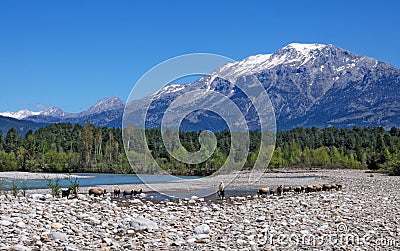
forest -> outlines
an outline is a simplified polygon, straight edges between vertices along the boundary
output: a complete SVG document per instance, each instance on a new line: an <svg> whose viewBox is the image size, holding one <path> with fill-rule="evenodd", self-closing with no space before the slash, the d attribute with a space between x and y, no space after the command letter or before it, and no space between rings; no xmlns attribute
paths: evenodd
<svg viewBox="0 0 400 251"><path fill-rule="evenodd" d="M101 127L95 127L88 121L85 125L67 123L51 124L34 132L29 130L25 135L19 135L15 129L10 129L4 136L0 131L0 171L62 172L133 173L137 170L132 169L125 154L122 137L122 129ZM354 128L350 129L344 128L340 129L332 127L323 129L314 128L298 128L287 131L277 131L275 148L268 168L308 168L312 167L329 168L346 168L382 170L392 174L400 174L400 130L394 127L389 130L379 127ZM197 175L202 176L210 174L219 169L226 160L231 150L231 132L225 131L216 133L217 147L209 159L201 163L195 164L185 164L170 156L163 143L160 129L146 129L145 133L151 155L162 169L174 175ZM260 151L260 141L261 133L253 130L250 134L250 142L249 149L243 169L252 167ZM189 152L198 151L200 147L199 137L200 132L179 132L179 136L182 146ZM128 151L128 156L135 155L133 151ZM139 133L139 128L129 128Z"/></svg>

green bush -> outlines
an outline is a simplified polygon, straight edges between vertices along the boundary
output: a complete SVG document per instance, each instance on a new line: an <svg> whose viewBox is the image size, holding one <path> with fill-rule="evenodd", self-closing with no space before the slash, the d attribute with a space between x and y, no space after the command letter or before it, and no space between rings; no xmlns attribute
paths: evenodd
<svg viewBox="0 0 400 251"><path fill-rule="evenodd" d="M399 176L400 174L400 160L392 160L394 161L390 161L387 165L386 170L388 171L389 175L394 175Z"/></svg>
<svg viewBox="0 0 400 251"><path fill-rule="evenodd" d="M13 179L11 187L11 191L13 196L16 197L18 196L18 187Z"/></svg>
<svg viewBox="0 0 400 251"><path fill-rule="evenodd" d="M75 195L78 194L79 190L79 187L80 185L77 177L73 178L70 173L69 176L66 178L65 178L69 183L69 187L70 193Z"/></svg>
<svg viewBox="0 0 400 251"><path fill-rule="evenodd" d="M60 177L59 179L58 177L53 180L49 178L45 178L47 181L47 185L51 190L51 195L54 197L58 197L60 196L61 186L60 181Z"/></svg>

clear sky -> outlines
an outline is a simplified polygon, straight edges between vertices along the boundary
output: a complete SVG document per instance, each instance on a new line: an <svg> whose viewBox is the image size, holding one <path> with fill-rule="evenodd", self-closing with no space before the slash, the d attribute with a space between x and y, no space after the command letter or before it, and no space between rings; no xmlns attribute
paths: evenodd
<svg viewBox="0 0 400 251"><path fill-rule="evenodd" d="M271 53L291 42L333 44L359 54L370 56L389 63L400 68L400 1L352 1L348 0L314 1L185 1L49 1L11 1L1 0L0 5L0 111L16 111L22 109L41 110L55 105L68 112L78 112L86 109L103 97L117 96L126 101L134 84L147 70L166 59L188 53L202 52L219 54L238 60L258 53Z"/></svg>

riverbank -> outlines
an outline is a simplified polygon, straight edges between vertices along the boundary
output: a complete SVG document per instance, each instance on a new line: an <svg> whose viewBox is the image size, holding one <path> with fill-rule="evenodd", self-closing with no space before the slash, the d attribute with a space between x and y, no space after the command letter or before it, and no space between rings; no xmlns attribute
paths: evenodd
<svg viewBox="0 0 400 251"><path fill-rule="evenodd" d="M64 179L69 177L73 178L77 177L82 178L90 178L93 176L87 175L79 175L81 176L64 174L52 173L40 173L24 172L14 171L10 171L8 172L0 172L0 180L14 180L18 179L19 180L40 179L53 179L57 178Z"/></svg>
<svg viewBox="0 0 400 251"><path fill-rule="evenodd" d="M107 179L102 178L101 185L96 185L95 180L88 179L93 185L89 186L81 185L88 183L82 178L91 178L96 176L96 174L77 174L70 177L79 177L78 182L81 180L80 193L85 194L90 187L96 186L111 191L118 187L122 190L129 189L142 189L147 193L153 191L183 198L189 196L195 195L199 197L204 197L215 192L220 182L224 180L227 190L244 191L254 190L259 187L285 185L304 185L316 183L329 183L329 180L324 180L321 172L298 170L279 170L279 172L264 173L258 172L237 172L229 174L220 175L215 177L207 177L199 179L180 179L176 178L176 181L170 181L173 179L167 177L147 175L140 176L143 182L136 176L128 179L124 178L123 180L134 180L134 183L128 184L127 183L115 185L115 179L120 179L110 175L108 184ZM48 178L52 179L57 178L64 179L69 176L65 174L16 172L4 172L0 174L0 179L5 179L9 180L18 179L23 180ZM50 189L46 188L30 189L26 192L29 194L36 193L50 193ZM64 182L64 189L69 184ZM166 180L162 182L157 182L157 180Z"/></svg>
<svg viewBox="0 0 400 251"><path fill-rule="evenodd" d="M344 185L341 191L320 192L296 194L292 192L283 196L272 196L260 198L254 196L232 196L223 201L205 201L195 198L171 201L155 201L143 198L122 199L114 199L110 196L96 197L80 194L78 199L50 198L43 201L34 199L30 196L16 198L1 196L0 217L0 250L197 250L311 250L392 250L400 248L400 224L398 220L400 213L400 193L398 187L400 178L349 170L333 170L329 171L279 174L277 182L290 177L310 175L310 179L317 181L327 180ZM272 174L264 174L259 183L275 180ZM230 188L240 187L239 181Z"/></svg>

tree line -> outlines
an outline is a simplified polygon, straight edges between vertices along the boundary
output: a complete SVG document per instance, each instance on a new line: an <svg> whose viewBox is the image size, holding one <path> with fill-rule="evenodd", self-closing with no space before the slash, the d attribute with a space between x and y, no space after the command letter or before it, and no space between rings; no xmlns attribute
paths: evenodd
<svg viewBox="0 0 400 251"><path fill-rule="evenodd" d="M67 123L51 124L34 132L29 130L25 135L21 135L14 129L10 129L4 136L0 131L0 171L64 172L85 172L132 173L139 170L131 168L124 150L122 135L122 129L117 128L95 127L89 121L84 125ZM394 127L389 130L379 127L355 127L351 129L344 128L340 129L335 127L320 129L314 128L298 128L287 131L281 131L276 133L276 144L268 168L299 167L354 168L384 169L394 173L399 173L400 159L400 130ZM215 134L217 145L216 149L206 161L195 164L185 164L174 158L169 154L162 140L161 129L145 129L145 137L152 157L163 170L174 175L208 175L219 169L233 150L235 156L243 155L241 147L231 149L231 132L223 131ZM246 157L243 169L252 168L258 156L263 154L260 148L261 134L258 130L250 132L249 153ZM179 132L179 138L182 146L176 150L178 155L183 148L189 152L199 151L201 147L199 140L200 132ZM124 142L131 145L143 143L139 135L144 131L132 127L123 130L131 130L132 141ZM132 150L127 152L129 159L140 159L140 153Z"/></svg>

